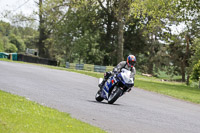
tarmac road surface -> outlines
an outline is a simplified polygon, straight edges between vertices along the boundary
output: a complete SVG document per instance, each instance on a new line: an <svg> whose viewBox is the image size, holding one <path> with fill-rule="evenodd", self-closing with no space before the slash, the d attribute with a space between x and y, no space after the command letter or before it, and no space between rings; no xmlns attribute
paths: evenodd
<svg viewBox="0 0 200 133"><path fill-rule="evenodd" d="M46 106L58 109L60 111L66 112L71 114L71 116L80 120L101 128L110 133L200 133L200 105L189 103L166 96L136 88L133 88L131 92L124 95L117 100L113 106L104 101L101 103L95 101L95 95L98 89L97 85L99 79L76 73L46 68L44 67L27 64L21 64L13 62L8 62L0 61L0 88L1 90L22 96Z"/></svg>

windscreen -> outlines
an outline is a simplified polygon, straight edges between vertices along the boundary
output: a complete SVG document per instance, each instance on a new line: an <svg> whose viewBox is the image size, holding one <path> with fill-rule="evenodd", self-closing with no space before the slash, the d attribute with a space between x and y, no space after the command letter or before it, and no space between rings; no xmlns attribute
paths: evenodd
<svg viewBox="0 0 200 133"><path fill-rule="evenodd" d="M122 77L125 82L125 83L129 84L133 84L134 83L133 80L133 75L130 73L132 72L126 69L122 69L122 74L121 72Z"/></svg>

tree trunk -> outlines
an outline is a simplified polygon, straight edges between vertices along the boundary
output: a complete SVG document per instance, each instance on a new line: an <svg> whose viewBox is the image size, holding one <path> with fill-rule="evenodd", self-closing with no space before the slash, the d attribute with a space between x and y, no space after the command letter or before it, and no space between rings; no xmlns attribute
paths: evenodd
<svg viewBox="0 0 200 133"><path fill-rule="evenodd" d="M153 74L153 63L151 62L149 62L148 67L148 72L147 70L148 74L154 75Z"/></svg>
<svg viewBox="0 0 200 133"><path fill-rule="evenodd" d="M107 23L107 30L106 28L107 33L106 34L105 47L102 48L108 50L105 52L109 52L110 54L110 51L114 50L110 48L111 40L111 34L112 26L111 26L113 21L112 14L107 14L107 20L108 18ZM105 65L109 65L111 63L110 59L109 61L107 56L104 56L103 64Z"/></svg>
<svg viewBox="0 0 200 133"><path fill-rule="evenodd" d="M181 64L181 72L182 78L182 82L185 82L185 61L182 61Z"/></svg>
<svg viewBox="0 0 200 133"><path fill-rule="evenodd" d="M190 38L189 35L185 35L186 43L187 44L186 47L185 62L185 66L189 67L187 66L189 66L188 62L189 58L189 42ZM190 73L192 72L188 71L187 72L187 80L186 85L189 85L189 81Z"/></svg>
<svg viewBox="0 0 200 133"><path fill-rule="evenodd" d="M111 36L111 32L112 26L111 26L113 21L112 12L111 10L109 14L109 12L110 8L109 10L109 4L110 4L108 0L107 2L107 6L108 10L107 13L108 11L107 16L107 20L108 18L107 23L107 27L106 31L107 29L106 38L106 45L109 45L110 44Z"/></svg>
<svg viewBox="0 0 200 133"><path fill-rule="evenodd" d="M189 85L189 80L190 76L188 74L187 76L187 80L186 85Z"/></svg>
<svg viewBox="0 0 200 133"><path fill-rule="evenodd" d="M118 53L117 58L118 56L117 61L118 63L123 60L124 60L123 57L124 43L123 33L125 32L123 30L124 24L122 12L122 4L123 6L122 2L124 1L120 0L119 3L118 19L118 50L117 55Z"/></svg>
<svg viewBox="0 0 200 133"><path fill-rule="evenodd" d="M42 11L43 13L42 8L43 0L39 0L39 45L38 43L39 47L38 45L39 52L39 56L42 57L46 57L45 47L44 44L44 39L45 41L47 37L46 37L44 25L43 15L41 14L43 14Z"/></svg>

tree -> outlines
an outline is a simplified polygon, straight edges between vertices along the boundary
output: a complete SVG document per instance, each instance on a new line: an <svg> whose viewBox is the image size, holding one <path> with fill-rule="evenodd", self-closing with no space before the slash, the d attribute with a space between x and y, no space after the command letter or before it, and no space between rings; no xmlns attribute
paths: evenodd
<svg viewBox="0 0 200 133"><path fill-rule="evenodd" d="M117 50L117 62L124 60L124 30L125 24L128 20L128 17L130 13L131 3L134 1L130 0L123 0L115 1L107 0L106 3L107 1L106 8L103 3L105 1L98 0L99 3L102 8L107 14L110 17L114 17L117 21L117 28L118 26L117 35L117 41L118 45ZM110 27L108 27L108 31L109 31L110 31ZM112 25L110 24L112 23L108 23L109 24L108 26ZM107 21L110 22L112 21ZM109 18L108 20L110 20Z"/></svg>
<svg viewBox="0 0 200 133"><path fill-rule="evenodd" d="M43 2L43 0L39 0L39 6L38 4L39 8L39 41L38 43L39 47L38 45L39 52L39 56L42 57L48 57L48 52L46 48L45 47L45 42L44 42L48 37L47 31L46 30L44 20L45 22L44 17Z"/></svg>
<svg viewBox="0 0 200 133"><path fill-rule="evenodd" d="M192 73L192 79L198 81L200 76L200 59L197 64L194 65Z"/></svg>
<svg viewBox="0 0 200 133"><path fill-rule="evenodd" d="M124 57L123 53L124 55L124 27L126 20L127 22L127 17L129 14L130 7L129 6L131 1L129 0L119 0L118 5L117 3L116 15L118 23L118 53L117 51L118 55L117 62L119 62L125 59L122 57Z"/></svg>
<svg viewBox="0 0 200 133"><path fill-rule="evenodd" d="M20 37L13 34L11 34L10 33L9 38L10 43L14 44L17 48L18 50L18 52L24 52L26 47L23 41Z"/></svg>
<svg viewBox="0 0 200 133"><path fill-rule="evenodd" d="M52 52L48 53L53 57L60 58L61 56L67 60L68 61L78 61L77 58L81 61L90 61L88 58L91 54L90 50L94 48L97 49L99 45L98 41L99 37L99 30L97 26L98 25L96 21L96 8L90 6L95 4L88 4L92 2L90 1L75 1L77 2L69 1L62 1L56 0L58 1L47 0L43 6L43 10L44 9L46 13L48 10L48 16L46 16L45 20L45 24L47 28L47 29L51 34L49 39L47 39L52 41L48 41L48 45L45 46ZM59 55L60 57L56 56L55 54ZM66 9L68 10L62 10L64 9L62 8ZM97 57L99 56L95 56L93 57Z"/></svg>
<svg viewBox="0 0 200 133"><path fill-rule="evenodd" d="M191 49L191 43L188 43L192 41L187 39L189 38L185 36L185 33L183 33L179 35L173 35L173 37L171 41L171 44L169 45L169 49L168 49L170 57L170 63L173 67L174 65L173 73L177 73L182 75L182 82L185 82L185 79L186 71L189 66L190 65L189 60L190 59L193 52ZM188 79L190 77L187 77L187 81Z"/></svg>
<svg viewBox="0 0 200 133"><path fill-rule="evenodd" d="M4 50L4 45L2 40L0 40L0 52L3 52ZM1 35L0 37L2 38Z"/></svg>
<svg viewBox="0 0 200 133"><path fill-rule="evenodd" d="M11 25L8 23L1 21L0 22L0 31L3 36L8 36L10 34L11 30Z"/></svg>
<svg viewBox="0 0 200 133"><path fill-rule="evenodd" d="M200 39L197 38L194 42L193 45L192 50L193 54L190 59L189 61L190 65L188 69L190 69L187 71L189 71L191 75L191 79L196 80L198 80L200 76L199 73L200 75L200 70L199 68L200 64L199 66L200 62L199 64L200 58Z"/></svg>
<svg viewBox="0 0 200 133"><path fill-rule="evenodd" d="M200 58L200 40L198 37L194 42L192 49L192 52L194 52L191 58L190 59L191 66L193 66L198 63L198 62Z"/></svg>
<svg viewBox="0 0 200 133"><path fill-rule="evenodd" d="M134 54L137 56L143 57L145 59L139 59L146 68L145 70L152 74L159 69L162 69L164 65L172 63L175 69L181 64L174 63L175 59L171 61L167 60L167 56L175 56L178 62L182 55L186 68L188 63L186 63L189 58L190 52L190 47L185 47L191 45L190 41L193 37L189 32L185 34L185 41L182 35L180 42L169 38L173 38L169 26L174 22L178 23L187 20L180 17L183 15L182 9L192 10L185 7L189 6L178 0L154 0L156 1L148 0L139 1L141 0L97 0L99 1L91 0L66 0L62 1L58 0L39 0L38 6L40 10L38 14L40 18L39 29L40 34L38 38L33 36L24 42L29 43L34 43L33 39L39 39L39 49L41 56L48 57L61 60L64 59L70 62L77 62L92 63L106 65L115 65L129 54ZM174 49L177 48L181 55L175 55ZM168 44L171 44L169 49L167 50ZM185 46L182 48L183 42ZM167 44L160 43L161 41ZM178 6L181 9L177 9Z"/></svg>
<svg viewBox="0 0 200 133"><path fill-rule="evenodd" d="M18 51L17 47L13 44L11 43L7 43L5 47L5 52L12 53L14 53Z"/></svg>

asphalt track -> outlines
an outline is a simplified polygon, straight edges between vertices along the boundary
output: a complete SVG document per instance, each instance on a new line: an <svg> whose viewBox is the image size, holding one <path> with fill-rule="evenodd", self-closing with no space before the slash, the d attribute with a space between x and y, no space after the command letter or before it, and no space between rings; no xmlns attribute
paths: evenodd
<svg viewBox="0 0 200 133"><path fill-rule="evenodd" d="M43 67L27 64L23 64L0 61L0 89L11 93L26 97L26 98L46 106L58 109L60 111L69 113L73 117L101 128L110 133L200 133L200 105L193 104L155 93L146 91L141 89L135 88L133 90L117 100L114 105L107 104L105 100L103 103L96 102L94 98L98 89L97 87L98 79L88 76L76 73L58 70L50 69Z"/></svg>

